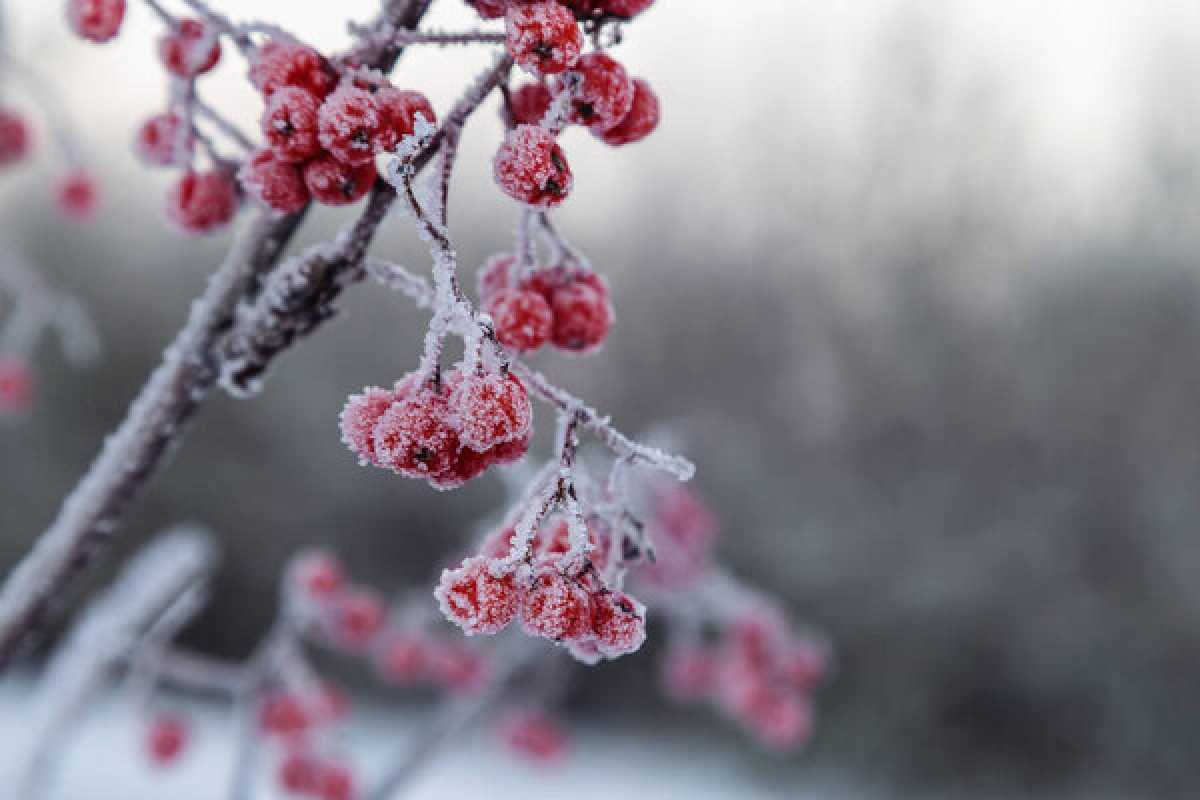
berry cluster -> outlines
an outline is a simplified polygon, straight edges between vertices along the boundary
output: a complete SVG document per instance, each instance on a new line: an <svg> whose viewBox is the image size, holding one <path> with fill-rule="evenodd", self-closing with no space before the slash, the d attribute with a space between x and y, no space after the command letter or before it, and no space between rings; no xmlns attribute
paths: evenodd
<svg viewBox="0 0 1200 800"><path fill-rule="evenodd" d="M82 221L90 219L94 214L97 204L97 188L93 179L73 162L73 153L65 147L69 168L65 176L59 180L55 188L55 198L60 211L69 218ZM13 165L27 158L32 150L33 139L29 123L23 115L12 109L0 107L0 168ZM63 132L60 138L69 138L67 133Z"/></svg>
<svg viewBox="0 0 1200 800"><path fill-rule="evenodd" d="M455 489L493 465L514 463L528 451L532 414L527 392L521 380L507 370L460 366L444 376L437 369L432 377L410 372L389 390L371 386L350 397L341 413L342 441L359 457L360 463L389 469L406 477L425 480L438 490Z"/></svg>
<svg viewBox="0 0 1200 800"><path fill-rule="evenodd" d="M357 796L355 774L348 764L339 759L323 756L315 750L314 741L322 731L345 719L349 708L349 701L341 690L329 684L321 684L304 693L281 690L266 695L258 706L258 729L260 734L276 746L276 781L281 790L289 796L318 798L322 800L351 800Z"/></svg>
<svg viewBox="0 0 1200 800"><path fill-rule="evenodd" d="M395 88L381 79L349 78L341 80L331 63L314 50L292 42L269 40L260 48L251 64L250 79L266 101L260 126L268 147L258 151L240 173L244 188L268 208L280 213L295 213L313 199L326 205L339 206L356 202L370 189L376 177L374 154L394 149L401 140L414 133L418 116L431 125L437 119L430 103L420 92Z"/></svg>
<svg viewBox="0 0 1200 800"><path fill-rule="evenodd" d="M811 695L828 673L828 655L823 647L788 630L777 614L769 612L741 617L722 627L712 643L675 644L667 653L662 666L662 676L666 691L680 701L694 702L707 700L740 724L766 746L784 751L802 745L811 735L813 724Z"/></svg>
<svg viewBox="0 0 1200 800"><path fill-rule="evenodd" d="M653 485L650 513L654 523L655 560L643 566L638 578L660 589L679 591L695 585L709 575L712 562L712 552L718 533L718 523L712 512L698 496L683 485L665 482Z"/></svg>
<svg viewBox="0 0 1200 800"><path fill-rule="evenodd" d="M612 548L607 527L597 517L587 527L589 554L582 564L572 557L570 524L563 516L552 516L535 535L524 558L514 558L513 547L517 538L515 528L502 529L482 544L481 554L465 559L458 568L444 571L434 594L444 615L469 635L498 633L518 618L526 633L563 644L577 659L591 664L603 658L615 658L637 651L645 639L645 608L641 603L608 584L604 577L609 571Z"/></svg>
<svg viewBox="0 0 1200 800"><path fill-rule="evenodd" d="M289 569L288 589L298 608L308 623L324 640L340 649L354 653L364 652L370 648L383 628L386 620L386 610L382 598L371 588L349 583L340 562L330 554L310 551L296 558Z"/></svg>
<svg viewBox="0 0 1200 800"><path fill-rule="evenodd" d="M390 631L373 653L374 670L381 680L394 686L429 686L438 690L459 694L473 694L485 685L489 672L488 662L480 652L465 645L460 638L445 636L420 626L409 626Z"/></svg>
<svg viewBox="0 0 1200 800"><path fill-rule="evenodd" d="M494 322L497 339L506 347L518 352L532 352L548 342L563 350L580 354L596 351L606 339L614 320L607 282L596 273L583 267L562 265L550 268L532 269L522 276L516 257L504 253L490 259L479 272L479 288L481 303Z"/></svg>

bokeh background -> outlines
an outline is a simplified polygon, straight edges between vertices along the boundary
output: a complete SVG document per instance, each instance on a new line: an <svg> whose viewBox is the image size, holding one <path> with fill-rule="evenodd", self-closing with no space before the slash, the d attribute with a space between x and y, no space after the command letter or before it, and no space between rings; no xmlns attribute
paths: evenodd
<svg viewBox="0 0 1200 800"><path fill-rule="evenodd" d="M1159 0L888 1L663 0L632 27L619 57L661 93L664 125L647 143L613 152L578 130L564 137L578 183L558 220L612 281L619 324L603 353L582 361L545 353L536 362L634 432L666 425L700 467L697 483L724 521L721 558L836 643L840 672L820 697L820 732L806 752L785 760L761 755L720 720L658 702L648 655L593 670L571 698L579 718L615 719L651 738L677 729L721 744L734 779L792 795L902 796L1191 797L1200 791L1200 556L1196 529L1200 466L1200 290L1196 260L1200 226L1200 5ZM336 437L335 415L349 390L390 380L414 365L425 317L386 291L364 284L344 297L342 317L280 360L259 399L212 398L177 455L131 514L106 569L159 528L179 519L201 520L219 532L227 556L212 610L187 634L189 643L228 655L244 655L272 616L279 568L302 545L336 545L356 573L384 587L423 586L503 496L492 478L447 496L357 465ZM50 518L171 338L229 239L185 240L163 225L161 207L169 176L140 166L129 146L137 122L164 105L166 88L152 57L153 20L138 3L120 40L100 49L71 40L56 2L9 2L6 47L40 67L55 87L105 195L97 223L72 227L54 213L51 186L59 168L44 135L37 160L0 178L0 239L91 308L107 349L102 365L85 373L69 369L51 346L39 351L40 399L30 419L0 428L0 568L12 565ZM492 111L471 122L453 189L452 229L468 265L508 246L513 215L487 172L501 126ZM246 0L215 4L246 18L276 19L323 48L346 42L343 20L367 18L372 0L325 4ZM427 51L406 58L397 82L426 89L442 111L487 57L483 52ZM259 107L232 56L203 87L251 127ZM410 226L396 217L374 251L417 269L428 262ZM327 239L353 214L318 210L301 243ZM471 19L457 0L440 0L433 22L459 28ZM22 82L3 77L4 102L36 109Z"/></svg>

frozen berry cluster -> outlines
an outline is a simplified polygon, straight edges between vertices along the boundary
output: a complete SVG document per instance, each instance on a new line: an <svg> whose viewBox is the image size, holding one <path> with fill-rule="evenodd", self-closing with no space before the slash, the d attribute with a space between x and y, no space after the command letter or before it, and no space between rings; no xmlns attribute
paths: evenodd
<svg viewBox="0 0 1200 800"><path fill-rule="evenodd" d="M790 631L776 612L766 611L742 616L721 627L710 642L672 645L662 662L662 678L665 690L677 700L687 702L708 701L739 723L763 744L774 749L789 750L804 744L811 735L813 727L812 694L825 678L829 669L828 653L822 645Z"/></svg>
<svg viewBox="0 0 1200 800"><path fill-rule="evenodd" d="M431 125L437 118L427 98L418 91L398 89L381 80L340 79L332 65L317 52L296 43L272 40L261 46L251 65L250 78L265 100L260 129L267 143L241 171L241 180L248 193L268 208L283 214L296 213L312 199L326 205L339 206L354 203L366 194L376 179L374 155L394 149L404 137L414 133L418 115Z"/></svg>
<svg viewBox="0 0 1200 800"><path fill-rule="evenodd" d="M587 526L590 551L582 564L570 561L570 527L565 518L553 516L536 532L525 558L511 558L516 535L514 528L502 529L484 542L480 554L466 559L458 568L444 571L434 594L444 615L468 634L495 635L517 619L527 634L563 644L577 659L591 664L603 658L615 658L637 651L645 640L645 607L634 598L608 585L604 578L612 551L608 529L597 520Z"/></svg>
<svg viewBox="0 0 1200 800"><path fill-rule="evenodd" d="M350 765L342 759L323 753L318 746L319 734L344 720L349 712L349 700L341 689L331 684L320 683L300 691L278 689L261 698L257 710L258 733L272 746L275 763L276 784L285 795L295 797L308 797L320 800L352 800L358 796L356 774Z"/></svg>
<svg viewBox="0 0 1200 800"><path fill-rule="evenodd" d="M597 350L606 339L614 321L614 314L606 281L598 274L584 267L566 265L521 271L514 255L502 254L490 258L479 273L480 302L492 319L498 341L515 352L530 352L538 349L548 342L565 351L584 354Z"/></svg>
<svg viewBox="0 0 1200 800"><path fill-rule="evenodd" d="M448 373L426 377L414 372L399 380L391 390L371 386L350 397L341 414L342 441L359 457L360 463L390 469L402 476L424 480L438 490L455 489L495 465L512 463L522 458L528 449L531 430L532 410L526 388L517 376L504 369L487 370L481 367L462 366Z"/></svg>

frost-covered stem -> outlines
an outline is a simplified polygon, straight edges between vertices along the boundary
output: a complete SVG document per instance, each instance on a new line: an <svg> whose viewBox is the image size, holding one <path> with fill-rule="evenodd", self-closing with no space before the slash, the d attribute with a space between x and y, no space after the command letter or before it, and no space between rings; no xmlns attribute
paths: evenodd
<svg viewBox="0 0 1200 800"><path fill-rule="evenodd" d="M489 44L505 44L505 36L504 32L495 32L475 30L455 32L429 31L399 31L392 36L392 41L398 45L405 46L417 44L454 45Z"/></svg>
<svg viewBox="0 0 1200 800"><path fill-rule="evenodd" d="M109 541L124 510L155 471L216 379L213 347L232 321L234 306L256 276L272 268L299 221L299 216L277 218L260 213L241 231L220 269L214 274L202 296L193 305L187 323L164 353L163 361L142 388L119 427L106 441L97 459L63 503L56 519L36 542L31 552L9 573L0 592L0 671L10 663L31 631L37 628L56 602L63 603L67 586L90 565L97 552Z"/></svg>
<svg viewBox="0 0 1200 800"><path fill-rule="evenodd" d="M255 51L255 45L249 36L245 33L227 17L213 10L207 3L200 0L182 0L189 7L219 33L229 36L241 53L247 57Z"/></svg>
<svg viewBox="0 0 1200 800"><path fill-rule="evenodd" d="M145 4L159 19L164 25L170 28L174 28L177 23L176 17L168 11L156 0L142 0Z"/></svg>
<svg viewBox="0 0 1200 800"><path fill-rule="evenodd" d="M218 111L202 100L199 96L194 96L193 101L195 109L227 137L238 144L242 148L248 151L256 150L256 146L252 139L230 120Z"/></svg>
<svg viewBox="0 0 1200 800"><path fill-rule="evenodd" d="M242 664L224 661L205 655L183 650L176 647L168 647L160 654L157 675L160 681L193 691L234 696L245 682L245 669Z"/></svg>
<svg viewBox="0 0 1200 800"><path fill-rule="evenodd" d="M547 211L542 211L537 214L537 220L544 237L551 246L552 251L549 263L556 265L564 261L590 270L590 265L586 257L563 237L554 224Z"/></svg>

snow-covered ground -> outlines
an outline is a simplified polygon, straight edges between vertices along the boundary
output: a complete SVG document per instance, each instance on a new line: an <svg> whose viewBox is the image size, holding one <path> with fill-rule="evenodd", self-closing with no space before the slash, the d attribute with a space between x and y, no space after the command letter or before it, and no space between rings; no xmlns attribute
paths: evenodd
<svg viewBox="0 0 1200 800"><path fill-rule="evenodd" d="M473 732L444 750L401 797L411 800L520 797L524 800L568 794L574 800L607 800L614 797L695 800L722 798L789 800L818 795L748 774L749 766L737 753L721 748L719 743L677 731L653 735L647 730L631 738L627 729L595 724L575 728L574 753L562 764L542 769L515 760L495 745L486 731ZM80 720L71 740L63 749L58 774L46 800L217 800L224 796L233 762L234 730L225 707L213 704L185 706L196 736L181 762L167 770L151 769L143 755L139 721L127 702L109 693ZM31 684L23 679L0 682L0 796L13 799L29 742ZM341 741L362 771L373 776L420 726L418 720L367 711ZM280 798L263 773L257 798Z"/></svg>

